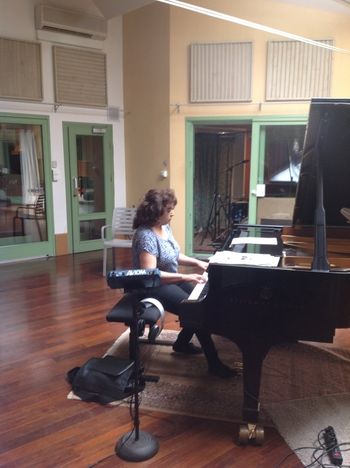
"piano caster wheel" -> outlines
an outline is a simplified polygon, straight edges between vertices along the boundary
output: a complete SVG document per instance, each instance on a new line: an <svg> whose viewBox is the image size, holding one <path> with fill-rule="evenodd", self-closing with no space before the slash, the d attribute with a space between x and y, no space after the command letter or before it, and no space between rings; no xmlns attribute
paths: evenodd
<svg viewBox="0 0 350 468"><path fill-rule="evenodd" d="M248 425L240 425L239 430L239 443L243 445L247 445L249 441L249 434Z"/></svg>
<svg viewBox="0 0 350 468"><path fill-rule="evenodd" d="M262 426L258 426L256 427L255 436L255 443L258 445L262 445L264 441L264 429Z"/></svg>
<svg viewBox="0 0 350 468"><path fill-rule="evenodd" d="M250 441L253 442L258 445L262 445L264 440L264 429L262 426L254 424L248 424L250 423L246 424L240 425L239 432L239 440L240 444L245 445L247 445Z"/></svg>

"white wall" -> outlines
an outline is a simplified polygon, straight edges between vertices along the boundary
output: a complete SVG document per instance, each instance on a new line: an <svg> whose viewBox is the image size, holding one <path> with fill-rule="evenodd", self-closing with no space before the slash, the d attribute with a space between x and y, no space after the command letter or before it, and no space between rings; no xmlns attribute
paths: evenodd
<svg viewBox="0 0 350 468"><path fill-rule="evenodd" d="M42 44L43 103L24 103L4 100L0 100L0 112L49 116L50 123L51 160L57 162L58 181L53 183L53 199L55 234L62 234L67 232L66 190L65 183L62 122L72 122L108 124L113 125L115 198L115 205L121 206L126 205L124 138L122 65L122 17L116 17L108 21L108 38L104 41L94 41L67 35L46 34L42 32L38 38L34 23L34 8L37 3L44 3L38 0L0 0L0 36L7 38L38 41ZM55 110L54 105L54 97L52 59L52 40L63 40L72 45L97 48L107 54L107 74L108 106L121 108L119 121L114 122L107 120L107 110L62 106ZM88 12L96 14L93 10ZM57 0L56 5L61 4Z"/></svg>

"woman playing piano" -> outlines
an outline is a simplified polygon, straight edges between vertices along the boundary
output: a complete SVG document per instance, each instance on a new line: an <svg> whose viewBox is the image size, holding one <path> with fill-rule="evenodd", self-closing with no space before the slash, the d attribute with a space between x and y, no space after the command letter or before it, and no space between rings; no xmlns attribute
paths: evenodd
<svg viewBox="0 0 350 468"><path fill-rule="evenodd" d="M202 283L206 281L203 274L207 268L207 263L183 254L174 238L169 224L173 216L177 200L173 190L169 189L151 189L146 193L137 210L133 225L135 232L132 245L133 263L134 268L150 269L157 268L161 271L161 285L152 289L152 296L161 302L165 310L178 315L181 302L188 297L196 283ZM179 332L178 337L173 346L175 352L190 354L197 354L203 351L207 359L209 372L217 376L225 378L235 376L236 372L228 367L220 361L215 347L210 335L205 332L184 328ZM194 266L200 273L192 273L186 274L178 272L178 265ZM202 349L191 343L191 338L195 332Z"/></svg>

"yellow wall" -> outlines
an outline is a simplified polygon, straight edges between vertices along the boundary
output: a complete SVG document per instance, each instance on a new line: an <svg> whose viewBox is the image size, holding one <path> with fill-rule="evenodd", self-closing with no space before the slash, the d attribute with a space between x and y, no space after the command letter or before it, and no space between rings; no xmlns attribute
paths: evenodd
<svg viewBox="0 0 350 468"><path fill-rule="evenodd" d="M128 198L133 201L142 194L147 185L167 183L176 190L179 201L176 215L173 221L173 230L181 246L185 245L185 176L186 172L185 149L185 119L189 117L242 116L290 114L307 115L310 102L264 103L267 41L287 39L177 8L154 4L127 16L124 40L127 44L125 50L130 49L128 41L132 39L134 56L128 53L128 63L125 69L126 111L131 109L130 101L132 100L132 114L126 116L126 147ZM253 41L253 82L251 103L197 105L189 103L189 44L196 42L217 42L222 41ZM242 1L222 0L198 0L190 2L201 6L313 39L333 39L335 46L350 50L350 8L348 15L306 8L275 0L246 0ZM334 53L331 97L350 97L350 55ZM151 59L161 65L160 70L155 71L141 58L141 64L137 64L140 54L135 54L135 47L158 54ZM149 74L146 84L140 89L136 78L130 76L131 63ZM158 112L153 112L141 134L136 135L135 130L142 128L143 116L147 116L149 101L157 96ZM165 153L169 159L169 178L165 183L156 179ZM145 173L135 178L137 170L137 159L143 154L146 160L143 165ZM158 86L156 90L152 82L156 76ZM132 30L135 34L138 27L137 37L130 38ZM168 76L165 67L169 67ZM157 21L163 21L161 26ZM161 46L154 43L161 42Z"/></svg>
<svg viewBox="0 0 350 468"><path fill-rule="evenodd" d="M126 176L127 198L127 205L137 204L141 196L149 189L155 187L168 187L169 180L160 178L160 171L164 168L163 161L169 164L169 7L155 3L125 16L123 23L123 48L125 128Z"/></svg>

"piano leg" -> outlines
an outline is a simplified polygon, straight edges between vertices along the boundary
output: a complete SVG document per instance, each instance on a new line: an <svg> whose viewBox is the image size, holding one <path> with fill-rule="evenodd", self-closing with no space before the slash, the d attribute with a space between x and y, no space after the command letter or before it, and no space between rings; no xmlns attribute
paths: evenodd
<svg viewBox="0 0 350 468"><path fill-rule="evenodd" d="M243 418L247 424L240 427L239 439L241 443L247 443L252 440L259 444L263 442L264 432L262 427L258 425L260 404L259 399L260 388L262 368L263 362L270 348L272 343L264 340L260 340L256 337L247 337L237 343L242 353L243 363Z"/></svg>

